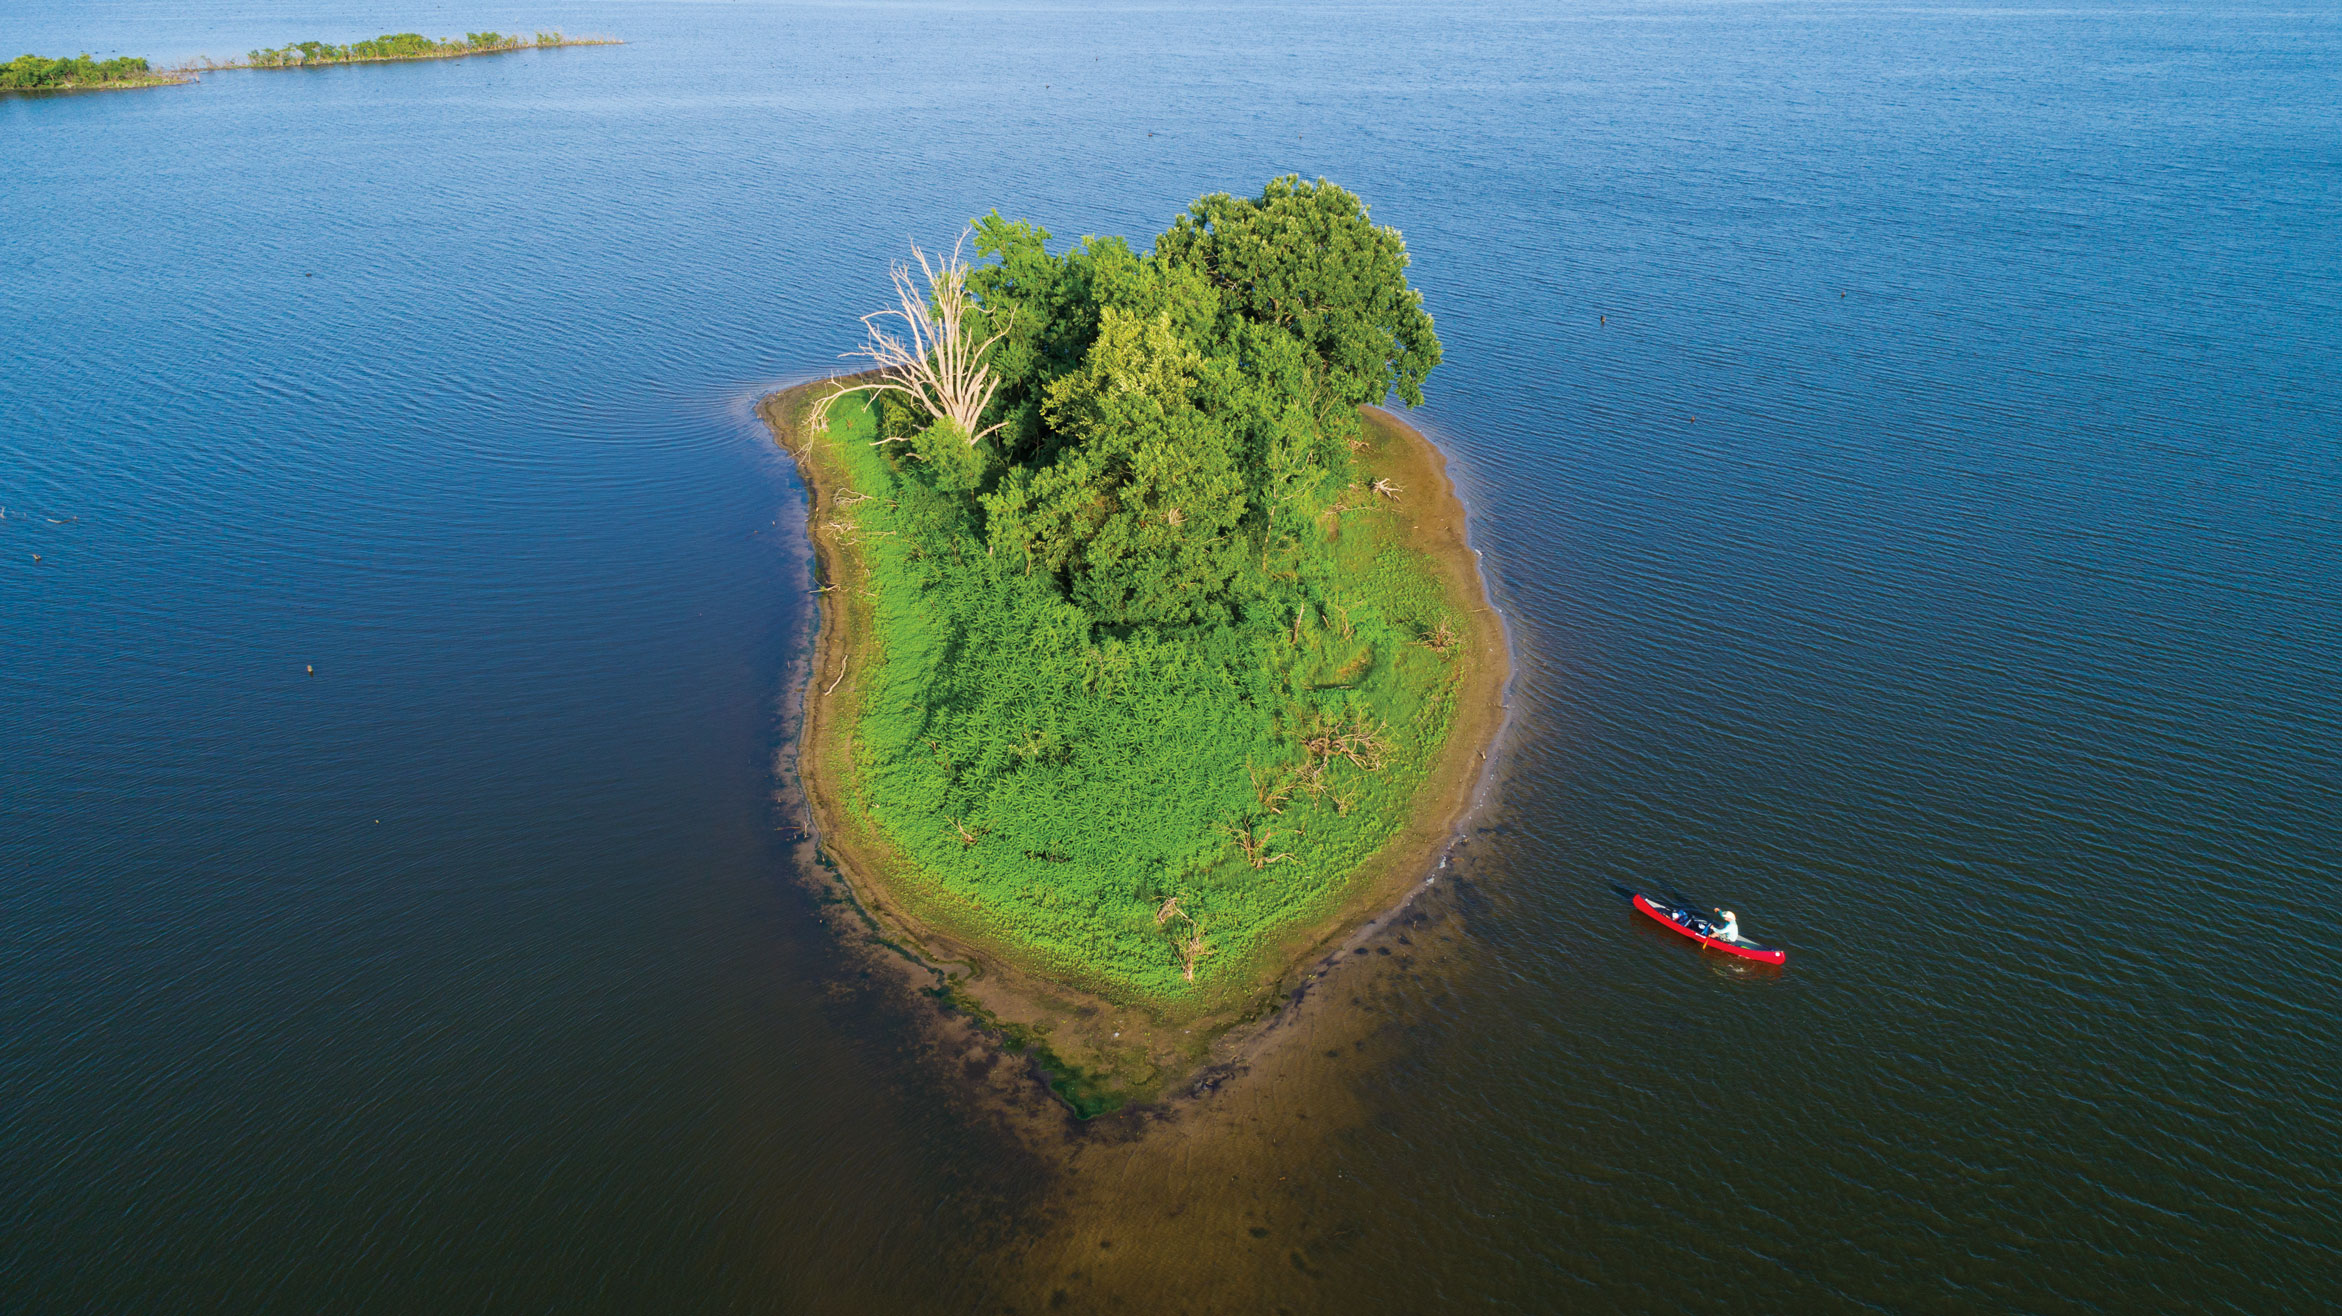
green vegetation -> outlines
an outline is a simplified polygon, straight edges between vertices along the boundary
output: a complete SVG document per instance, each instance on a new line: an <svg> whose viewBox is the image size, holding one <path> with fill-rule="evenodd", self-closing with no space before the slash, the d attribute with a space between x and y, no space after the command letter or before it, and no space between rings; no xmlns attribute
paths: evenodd
<svg viewBox="0 0 2342 1316"><path fill-rule="evenodd" d="M1285 177L1254 198L1203 197L1142 255L1120 238L1091 238L1052 254L1045 230L992 215L973 226L979 262L897 267L902 309L874 318L869 354L882 371L841 383L810 426L825 487L822 537L854 567L829 587L855 591L833 733L846 739L845 804L893 851L889 887L929 919L1114 1000L1199 1001L1243 982L1308 925L1339 908L1362 864L1400 832L1449 732L1463 676L1465 602L1411 541L1405 489L1375 475L1408 439L1362 422L1359 408L1395 393L1412 405L1441 352L1396 231L1373 225L1360 199L1333 184Z"/></svg>
<svg viewBox="0 0 2342 1316"><path fill-rule="evenodd" d="M471 33L460 39L437 40L413 33L388 34L342 46L313 41L294 43L280 49L260 49L249 52L241 66L259 68L305 67L342 63L445 58L532 48L584 44L610 44L604 40L567 38L557 31L541 31L530 37L492 32Z"/></svg>
<svg viewBox="0 0 2342 1316"><path fill-rule="evenodd" d="M74 57L53 59L26 53L0 66L0 91L91 89L164 85L187 80L180 75L152 70L145 58L121 57L97 62L86 53Z"/></svg>
<svg viewBox="0 0 2342 1316"><path fill-rule="evenodd" d="M86 54L64 60L28 54L0 66L0 91L53 90L142 87L188 82L192 72L244 68L294 68L336 64L449 58L526 49L582 45L619 44L609 38L571 38L557 31L540 31L529 37L487 31L439 41L413 33L388 34L342 46L308 40L281 48L250 51L244 60L221 64L202 59L183 68L154 71L144 58L126 57L97 62Z"/></svg>

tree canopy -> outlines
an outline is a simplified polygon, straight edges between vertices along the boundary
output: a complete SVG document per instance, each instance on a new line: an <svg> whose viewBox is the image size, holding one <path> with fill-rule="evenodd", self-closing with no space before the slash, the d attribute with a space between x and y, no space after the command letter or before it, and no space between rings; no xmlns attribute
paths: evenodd
<svg viewBox="0 0 2342 1316"><path fill-rule="evenodd" d="M90 86L158 80L145 58L121 57L98 62L86 53L73 57L52 59L33 54L25 54L0 65L0 90L33 90Z"/></svg>
<svg viewBox="0 0 2342 1316"><path fill-rule="evenodd" d="M939 416L906 397L886 401L887 433L925 463L930 484L959 497L989 556L1027 575L1041 574L1099 625L1124 627L1234 621L1323 568L1310 526L1350 479L1349 442L1358 433L1355 407L1397 395L1413 406L1441 352L1430 318L1406 278L1407 252L1397 231L1373 224L1362 201L1338 185L1290 176L1271 181L1258 197L1203 196L1144 254L1119 238L1089 238L1052 254L1046 229L991 214L973 225L979 264L958 276L976 314L965 333L991 345L985 362L997 385L983 419L984 444L943 442Z"/></svg>

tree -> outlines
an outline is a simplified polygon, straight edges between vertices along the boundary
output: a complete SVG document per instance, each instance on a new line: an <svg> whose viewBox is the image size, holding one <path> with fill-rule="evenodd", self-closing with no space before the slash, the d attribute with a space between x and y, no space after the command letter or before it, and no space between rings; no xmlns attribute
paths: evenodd
<svg viewBox="0 0 2342 1316"><path fill-rule="evenodd" d="M1248 555L1239 527L1247 505L1244 484L1226 434L1194 402L1205 359L1174 330L1168 311L1145 319L1109 306L1101 311L1098 337L1080 368L1048 385L1043 415L1067 441L1054 463L1014 470L985 503L992 552L1060 575L1071 598L1093 616L1112 625L1179 624L1224 614L1229 585L1243 569Z"/></svg>
<svg viewBox="0 0 2342 1316"><path fill-rule="evenodd" d="M895 262L890 271L899 307L862 317L868 339L853 355L865 357L877 366L878 379L839 390L830 400L856 390L897 394L909 399L938 421L947 421L958 430L958 438L971 448L1001 426L978 427L1000 382L985 358L1003 334L998 332L979 342L975 336L981 319L968 292L969 270L956 243L950 256L934 262L913 243L921 277L914 279L906 262ZM889 319L901 321L900 333L886 326Z"/></svg>
<svg viewBox="0 0 2342 1316"><path fill-rule="evenodd" d="M1195 269L1219 292L1222 315L1276 328L1298 340L1314 359L1316 380L1329 401L1346 407L1381 402L1394 388L1410 407L1422 403L1421 383L1440 358L1441 349L1419 294L1407 286L1405 244L1396 229L1372 225L1366 206L1353 193L1321 179L1311 184L1291 175L1271 181L1258 198L1241 199L1222 193L1202 197L1156 242L1155 256L1169 264Z"/></svg>

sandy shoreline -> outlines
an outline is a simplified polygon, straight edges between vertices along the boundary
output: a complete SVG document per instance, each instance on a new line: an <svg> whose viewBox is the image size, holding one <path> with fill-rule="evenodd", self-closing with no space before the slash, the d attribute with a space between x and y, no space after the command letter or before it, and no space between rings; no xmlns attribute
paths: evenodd
<svg viewBox="0 0 2342 1316"><path fill-rule="evenodd" d="M844 805L851 788L850 726L855 708L855 662L869 623L859 584L865 567L850 544L820 531L837 516L836 492L845 486L837 457L798 423L810 401L833 381L816 380L768 395L756 407L778 442L795 459L808 491L808 532L822 584L820 622L799 714L795 771L818 862L854 906L870 939L901 962L913 984L994 1030L1011 1050L1028 1052L1062 1098L1080 1113L1151 1098L1182 1085L1205 1086L1273 1032L1285 1005L1300 999L1331 957L1384 923L1430 880L1482 790L1491 749L1502 727L1510 658L1503 620L1491 605L1443 454L1421 433L1390 414L1368 408L1369 468L1403 488L1409 545L1434 565L1458 616L1468 619L1453 721L1439 755L1409 806L1407 825L1354 873L1339 907L1264 950L1238 984L1168 1016L1051 979L1020 964L1013 948L958 934L913 909L921 878L867 820Z"/></svg>

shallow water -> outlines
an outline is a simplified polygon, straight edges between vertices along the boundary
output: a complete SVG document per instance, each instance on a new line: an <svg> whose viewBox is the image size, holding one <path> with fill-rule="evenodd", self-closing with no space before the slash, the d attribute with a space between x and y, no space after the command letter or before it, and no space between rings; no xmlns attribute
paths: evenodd
<svg viewBox="0 0 2342 1316"><path fill-rule="evenodd" d="M921 6L563 5L527 12L26 2L0 20L11 49L220 56L299 38L557 24L634 44L428 64L210 76L199 86L0 105L0 1305L11 1309L548 1307L1314 1309L2291 1310L2342 1302L2342 1069L2325 1034L2342 980L2329 944L2342 803L2342 334L2342 18L2294 5ZM1518 644L1517 718L1491 805L1441 890L1243 1079L1146 1136L1034 1145L1002 1129L792 880L770 793L784 672L809 626L797 485L748 412L759 391L831 368L902 244L994 206L1072 234L1154 234L1190 197L1292 170L1343 180L1405 231L1449 354L1417 419L1448 445ZM1709 960L1625 913L1618 884L1683 889L1792 951L1780 974Z"/></svg>

